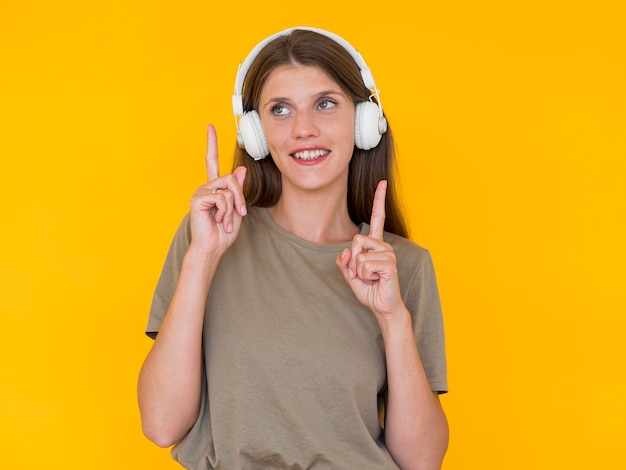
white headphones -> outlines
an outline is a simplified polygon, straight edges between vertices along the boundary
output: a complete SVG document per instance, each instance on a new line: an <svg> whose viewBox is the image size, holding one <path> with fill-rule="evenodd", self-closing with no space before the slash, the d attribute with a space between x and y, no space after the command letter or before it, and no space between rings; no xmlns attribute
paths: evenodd
<svg viewBox="0 0 626 470"><path fill-rule="evenodd" d="M255 46L244 61L238 68L232 100L233 109L237 131L237 139L240 147L244 148L250 156L256 160L264 159L270 153L258 113L254 110L244 112L242 92L244 81L252 63L260 51L270 42L278 37L288 35L295 30L303 30L312 31L330 38L343 47L352 57L359 67L364 85L372 92L369 101L357 103L356 107L355 128L355 144L358 149L368 150L377 146L387 129L387 124L380 102L379 91L376 87L372 74L359 52L344 39L330 32L316 28L304 27L293 27L275 34L267 38ZM376 102L372 101L375 95Z"/></svg>

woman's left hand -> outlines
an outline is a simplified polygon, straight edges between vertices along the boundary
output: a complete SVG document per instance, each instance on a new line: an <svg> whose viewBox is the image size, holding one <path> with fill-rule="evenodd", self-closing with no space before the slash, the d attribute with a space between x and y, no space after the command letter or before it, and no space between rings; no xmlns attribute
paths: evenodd
<svg viewBox="0 0 626 470"><path fill-rule="evenodd" d="M351 248L346 248L336 259L336 263L359 301L373 311L379 321L389 319L396 312L405 311L405 306L401 296L397 272L396 257L391 245L383 241L383 236L385 217L385 205L387 182L383 180L378 184L375 194L370 224L370 230L368 236L359 234L354 237Z"/></svg>

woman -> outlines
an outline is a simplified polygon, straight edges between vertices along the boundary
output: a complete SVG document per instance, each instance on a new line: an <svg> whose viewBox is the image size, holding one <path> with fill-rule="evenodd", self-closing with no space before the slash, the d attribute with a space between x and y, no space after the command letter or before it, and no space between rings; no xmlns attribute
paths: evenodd
<svg viewBox="0 0 626 470"><path fill-rule="evenodd" d="M141 369L138 391L144 433L159 446L175 445L171 454L188 469L314 468L361 469L439 469L447 447L448 426L437 395L447 391L443 331L437 287L429 253L408 240L392 183L394 161L392 136L381 110L370 72L352 46L331 33L304 27L280 32L256 46L238 73L234 101L240 143L231 174L219 176L215 129L209 127L207 161L208 181L192 197L190 211L176 233L155 293L147 333L156 340Z"/></svg>

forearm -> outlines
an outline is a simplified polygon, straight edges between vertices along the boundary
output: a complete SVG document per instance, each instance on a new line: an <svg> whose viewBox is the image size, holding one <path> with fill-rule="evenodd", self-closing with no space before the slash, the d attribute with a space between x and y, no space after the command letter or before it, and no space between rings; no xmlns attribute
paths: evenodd
<svg viewBox="0 0 626 470"><path fill-rule="evenodd" d="M388 390L385 425L385 436L386 444L395 461L403 470L410 469L431 470L440 469L448 445L448 424L436 394L432 392L428 381L414 340L410 314L405 310L398 315L393 315L386 321L380 321L385 347L387 366Z"/></svg>
<svg viewBox="0 0 626 470"><path fill-rule="evenodd" d="M166 447L179 441L188 431L194 423L198 416L200 401L202 373L202 334L206 299L217 261L197 258L188 253L184 259L178 284L171 303L154 343L144 363L139 376L138 389L138 397L143 429L146 436L159 445Z"/></svg>

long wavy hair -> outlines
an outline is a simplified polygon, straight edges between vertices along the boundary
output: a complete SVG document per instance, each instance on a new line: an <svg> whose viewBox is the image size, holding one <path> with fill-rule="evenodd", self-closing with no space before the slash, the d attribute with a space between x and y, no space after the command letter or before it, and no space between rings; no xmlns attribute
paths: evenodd
<svg viewBox="0 0 626 470"><path fill-rule="evenodd" d="M243 101L244 111L258 109L261 91L267 78L276 67L293 64L319 67L345 91L355 104L370 99L370 92L363 83L359 69L351 55L340 45L330 38L309 30L294 30L291 34L277 37L263 48L253 62L245 78L243 89ZM408 227L398 198L395 180L396 170L395 147L390 125L376 148L365 151L355 147L349 166L347 202L350 218L357 225L370 222L375 189L380 180L387 180L385 231L408 238ZM237 146L234 153L233 168L244 165L248 170L243 190L247 203L252 206L271 207L277 203L282 191L281 174L271 157L256 161L251 158L245 150Z"/></svg>

